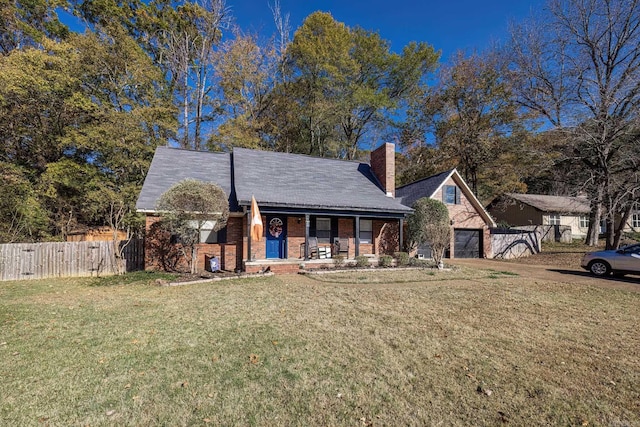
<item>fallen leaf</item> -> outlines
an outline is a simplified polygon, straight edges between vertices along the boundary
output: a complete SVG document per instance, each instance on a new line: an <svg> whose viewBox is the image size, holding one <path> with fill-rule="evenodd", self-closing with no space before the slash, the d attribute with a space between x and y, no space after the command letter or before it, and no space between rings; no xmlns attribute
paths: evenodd
<svg viewBox="0 0 640 427"><path fill-rule="evenodd" d="M259 356L255 354L251 354L249 357L249 359L250 363L255 364L257 364L259 361Z"/></svg>
<svg viewBox="0 0 640 427"><path fill-rule="evenodd" d="M108 410L106 413L107 416L111 416L115 414L117 412L114 410Z"/></svg>
<svg viewBox="0 0 640 427"><path fill-rule="evenodd" d="M124 387L124 389L129 389L131 388L131 384L129 383L130 384L126 384Z"/></svg>
<svg viewBox="0 0 640 427"><path fill-rule="evenodd" d="M212 421L208 418L206 418L202 420L206 423L210 423Z"/></svg>

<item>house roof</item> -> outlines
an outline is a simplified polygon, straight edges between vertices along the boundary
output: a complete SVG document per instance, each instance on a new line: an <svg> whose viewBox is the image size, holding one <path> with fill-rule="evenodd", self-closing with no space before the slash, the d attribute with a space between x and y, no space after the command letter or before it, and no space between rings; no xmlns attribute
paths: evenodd
<svg viewBox="0 0 640 427"><path fill-rule="evenodd" d="M584 197L554 196L546 195L511 193L504 194L508 197L531 206L543 212L558 213L567 213L586 214L590 212L590 204L588 199Z"/></svg>
<svg viewBox="0 0 640 427"><path fill-rule="evenodd" d="M190 178L217 184L222 188L229 197L230 210L236 210L235 195L232 195L230 154L226 153L218 153L194 151L160 146L156 150L136 205L138 210L151 212L155 211L157 202L162 194L174 185L186 179Z"/></svg>
<svg viewBox="0 0 640 427"><path fill-rule="evenodd" d="M466 197L474 207L478 214L482 217L486 224L492 227L496 226L495 222L476 197L456 169L452 169L429 177L419 180L396 189L396 195L405 206L412 206L419 199L424 197L433 198L435 195L451 177L462 190Z"/></svg>
<svg viewBox="0 0 640 427"><path fill-rule="evenodd" d="M163 147L158 147L138 201L137 208L144 211L153 211L160 195L174 184L186 178L191 178L218 183L230 196L230 208L250 205L252 194L261 208L271 208L313 210L333 210L403 215L412 211L397 200L386 196L380 184L373 174L370 165L366 163L313 157L303 155L235 148L231 154L200 152Z"/></svg>
<svg viewBox="0 0 640 427"><path fill-rule="evenodd" d="M435 175L419 180L396 189L396 197L401 200L401 203L407 206L412 206L419 199L425 197L431 198L449 178L456 169L451 169Z"/></svg>
<svg viewBox="0 0 640 427"><path fill-rule="evenodd" d="M320 158L303 155L252 150L234 147L233 158L235 181L238 203L242 205L248 205L253 194L260 206L326 209L406 213L411 212L397 200L386 196L380 184L374 175L369 164L360 162Z"/></svg>

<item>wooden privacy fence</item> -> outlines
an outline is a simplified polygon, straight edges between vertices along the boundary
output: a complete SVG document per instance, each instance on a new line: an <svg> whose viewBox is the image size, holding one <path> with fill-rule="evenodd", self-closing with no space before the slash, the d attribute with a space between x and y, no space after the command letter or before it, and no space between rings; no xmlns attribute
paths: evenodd
<svg viewBox="0 0 640 427"><path fill-rule="evenodd" d="M142 239L136 239L129 242L123 241L117 243L124 248L124 268L118 267L114 253L113 241L42 243L29 244L25 243L0 245L0 281L38 279L54 277L73 277L111 275L121 272L139 270L144 268L144 243Z"/></svg>

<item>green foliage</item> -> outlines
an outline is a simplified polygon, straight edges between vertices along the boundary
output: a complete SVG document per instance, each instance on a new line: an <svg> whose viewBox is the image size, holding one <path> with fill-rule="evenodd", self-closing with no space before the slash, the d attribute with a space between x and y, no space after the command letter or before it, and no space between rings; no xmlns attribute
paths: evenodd
<svg viewBox="0 0 640 427"><path fill-rule="evenodd" d="M392 257L389 255L384 255L379 257L379 266L382 267L386 267L384 268L391 267L393 264L393 257Z"/></svg>
<svg viewBox="0 0 640 427"><path fill-rule="evenodd" d="M332 258L335 266L338 267L343 267L345 264L345 257L342 255L334 255Z"/></svg>
<svg viewBox="0 0 640 427"><path fill-rule="evenodd" d="M407 220L408 244L413 249L422 244L428 243L431 247L434 260L440 267L445 249L449 246L451 231L451 226L449 222L449 213L446 205L439 201L425 197L417 200L413 206L414 211Z"/></svg>
<svg viewBox="0 0 640 427"><path fill-rule="evenodd" d="M409 265L410 259L410 255L406 252L395 252L394 256L396 260L397 266L405 266Z"/></svg>
<svg viewBox="0 0 640 427"><path fill-rule="evenodd" d="M0 180L2 184L0 195L0 243L25 242L37 241L45 237L44 233L47 228L47 220L46 213L42 208L36 196L36 192L25 170L12 164L0 162Z"/></svg>
<svg viewBox="0 0 640 427"><path fill-rule="evenodd" d="M408 45L400 55L391 53L389 44L376 33L357 28L352 29L337 21L328 13L316 12L307 17L303 24L296 32L293 40L286 53L286 70L283 84L276 86L272 93L274 98L272 118L287 117L287 121L278 123L276 146L285 151L292 151L329 157L358 158L360 143L367 132L389 125L389 116L410 96L416 92L426 74L433 69L438 56L430 46L423 43Z"/></svg>
<svg viewBox="0 0 640 427"><path fill-rule="evenodd" d="M174 185L161 196L157 204L157 211L161 212L163 226L171 233L177 235L181 238L182 248L190 250L190 254L184 253L185 257L191 259L191 266L192 274L196 272L196 262L195 245L200 242L200 233L206 222L215 221L213 230L217 231L226 226L229 212L228 198L224 191L216 184L204 182L192 179L186 179Z"/></svg>
<svg viewBox="0 0 640 427"><path fill-rule="evenodd" d="M363 255L360 255L355 258L357 267L366 267L370 266L369 259L369 258Z"/></svg>

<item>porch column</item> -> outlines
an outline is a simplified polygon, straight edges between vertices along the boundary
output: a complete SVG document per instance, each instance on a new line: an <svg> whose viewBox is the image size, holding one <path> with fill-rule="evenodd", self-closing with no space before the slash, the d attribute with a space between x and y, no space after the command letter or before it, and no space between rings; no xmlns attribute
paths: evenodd
<svg viewBox="0 0 640 427"><path fill-rule="evenodd" d="M252 261L251 252L251 241L252 243L251 234L251 209L247 209L247 261Z"/></svg>
<svg viewBox="0 0 640 427"><path fill-rule="evenodd" d="M359 256L359 248L360 240L359 236L360 230L360 216L356 216L355 219L355 257Z"/></svg>
<svg viewBox="0 0 640 427"><path fill-rule="evenodd" d="M309 239L310 219L310 215L309 214L305 214L305 246L304 259L307 260L309 259L309 249L308 245Z"/></svg>
<svg viewBox="0 0 640 427"><path fill-rule="evenodd" d="M398 251L401 252L403 251L403 227L404 221L401 217L399 220L399 246Z"/></svg>

